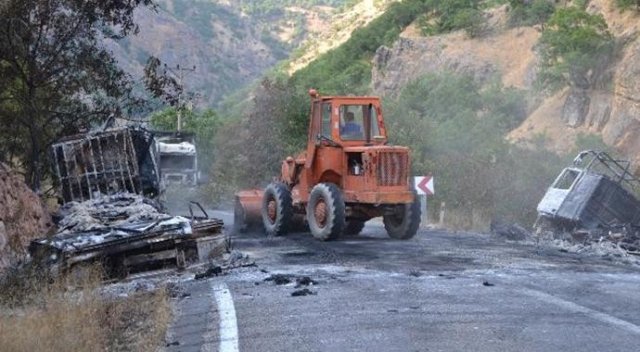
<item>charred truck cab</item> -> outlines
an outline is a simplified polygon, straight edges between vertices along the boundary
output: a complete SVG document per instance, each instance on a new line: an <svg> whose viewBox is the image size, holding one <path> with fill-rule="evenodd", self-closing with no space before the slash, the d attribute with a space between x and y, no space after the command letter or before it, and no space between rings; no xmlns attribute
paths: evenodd
<svg viewBox="0 0 640 352"><path fill-rule="evenodd" d="M356 235L361 231L366 221L382 215L387 233L393 238L406 239L413 237L418 230L420 219L420 207L409 181L410 159L409 147L389 146L379 97L323 97L311 89L311 116L306 150L295 157L287 157L282 164L280 177L264 190L253 190L238 192L236 200L236 221L240 224L250 224L260 218L267 234L282 235L288 231L297 217L304 219L314 237L323 240L334 239L341 235Z"/></svg>
<svg viewBox="0 0 640 352"><path fill-rule="evenodd" d="M640 202L636 197L640 189L640 180L631 173L629 161L616 159L604 152L594 151L582 151L574 160L573 164L563 170L553 183L537 206L538 218L534 227L540 231L552 230L561 232L579 229L591 230L596 229L605 229L617 226L640 226Z"/></svg>
<svg viewBox="0 0 640 352"><path fill-rule="evenodd" d="M157 153L159 157L159 163L163 183L168 186L175 184L194 187L198 184L199 179L198 162L195 138L194 133L176 132L167 132L153 131L156 136Z"/></svg>

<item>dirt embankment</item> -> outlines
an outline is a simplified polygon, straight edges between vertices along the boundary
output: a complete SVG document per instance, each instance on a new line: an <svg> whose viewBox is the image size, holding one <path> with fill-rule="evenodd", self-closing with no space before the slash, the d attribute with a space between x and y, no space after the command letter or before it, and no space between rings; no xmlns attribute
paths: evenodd
<svg viewBox="0 0 640 352"><path fill-rule="evenodd" d="M30 241L35 238L42 237L48 233L53 226L51 216L41 199L23 182L22 177L14 172L5 165L0 163L0 271L13 261L25 254Z"/></svg>

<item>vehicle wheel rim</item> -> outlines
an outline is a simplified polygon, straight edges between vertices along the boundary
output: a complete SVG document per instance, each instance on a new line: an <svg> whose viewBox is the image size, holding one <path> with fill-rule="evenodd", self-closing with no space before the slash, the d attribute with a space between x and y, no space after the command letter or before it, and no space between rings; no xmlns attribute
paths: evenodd
<svg viewBox="0 0 640 352"><path fill-rule="evenodd" d="M320 228L324 228L326 224L327 220L327 210L326 212L327 207L326 202L322 199L320 199L316 205L314 211L314 216L317 224Z"/></svg>
<svg viewBox="0 0 640 352"><path fill-rule="evenodd" d="M275 199L272 198L268 201L267 206L267 215L272 224L275 223L277 215L277 205Z"/></svg>

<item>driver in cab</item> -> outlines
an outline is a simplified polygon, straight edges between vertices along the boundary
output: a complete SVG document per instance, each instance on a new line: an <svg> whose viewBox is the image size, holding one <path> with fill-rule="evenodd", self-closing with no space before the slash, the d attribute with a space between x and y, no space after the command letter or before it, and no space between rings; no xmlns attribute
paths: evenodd
<svg viewBox="0 0 640 352"><path fill-rule="evenodd" d="M353 139L362 137L362 129L360 124L355 121L355 116L353 112L347 111L345 114L345 124L341 128L341 137L345 137Z"/></svg>

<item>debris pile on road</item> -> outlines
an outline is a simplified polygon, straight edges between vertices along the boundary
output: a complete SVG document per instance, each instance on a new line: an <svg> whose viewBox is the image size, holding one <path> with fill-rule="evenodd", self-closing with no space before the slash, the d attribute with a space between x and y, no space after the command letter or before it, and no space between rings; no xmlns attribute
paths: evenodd
<svg viewBox="0 0 640 352"><path fill-rule="evenodd" d="M627 262L640 262L632 257L632 255L640 255L640 228L629 226L614 227L607 229L600 229L590 230L578 229L570 231L554 230L538 230L534 233L517 224L492 225L491 234L505 240L535 244L539 246L556 248L563 252L588 254L607 258L611 257L622 258L627 258Z"/></svg>
<svg viewBox="0 0 640 352"><path fill-rule="evenodd" d="M312 295L318 294L312 291L307 287L316 285L319 283L308 276L302 276L291 274L273 274L263 280L266 282L273 282L274 284L279 286L284 285L294 285L294 288L299 289L292 292L290 296L294 297Z"/></svg>
<svg viewBox="0 0 640 352"><path fill-rule="evenodd" d="M311 295L315 295L316 293L306 288L303 289L294 291L291 294L292 297L297 297Z"/></svg>
<svg viewBox="0 0 640 352"><path fill-rule="evenodd" d="M277 285L283 285L290 284L292 281L293 275L285 274L274 274L264 279L265 282L272 282Z"/></svg>
<svg viewBox="0 0 640 352"><path fill-rule="evenodd" d="M301 286L317 285L317 282L309 277L310 276L301 276L303 277L298 277L296 280L296 288L303 287Z"/></svg>
<svg viewBox="0 0 640 352"><path fill-rule="evenodd" d="M32 256L41 260L59 270L67 270L80 263L100 261L112 275L125 275L130 270L154 265L171 263L184 268L188 262L206 259L215 252L219 254L227 248L226 239L222 232L222 222L216 219L200 218L189 219L164 213L154 202L140 195L128 193L119 193L114 195L104 196L96 196L91 200L67 203L61 208L58 233L51 237L32 241L29 250Z"/></svg>
<svg viewBox="0 0 640 352"><path fill-rule="evenodd" d="M49 232L53 225L51 217L42 201L23 181L21 176L12 171L8 166L0 163L0 271L26 254L27 248L31 240Z"/></svg>
<svg viewBox="0 0 640 352"><path fill-rule="evenodd" d="M493 220L490 225L490 229L493 234L504 239L514 241L523 241L531 238L532 235L531 232L519 224L512 224L508 223L500 222Z"/></svg>
<svg viewBox="0 0 640 352"><path fill-rule="evenodd" d="M221 267L219 266L215 266L211 265L213 266L208 267L206 271L201 273L196 273L194 277L195 280L201 280L203 279L221 275L223 272Z"/></svg>
<svg viewBox="0 0 640 352"><path fill-rule="evenodd" d="M232 250L231 252L221 254L214 259L211 259L207 268L204 272L196 273L194 278L197 280L208 278L225 274L225 271L237 268L246 267L252 267L256 266L255 261L251 260L248 255L236 250Z"/></svg>
<svg viewBox="0 0 640 352"><path fill-rule="evenodd" d="M539 232L536 236L538 243L547 243L564 251L572 253L580 253L591 254L606 257L627 257L640 255L640 228L630 228L622 227L624 228L600 229L588 231L584 230L577 230L570 232Z"/></svg>

